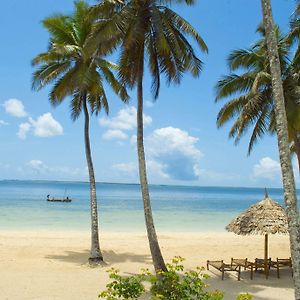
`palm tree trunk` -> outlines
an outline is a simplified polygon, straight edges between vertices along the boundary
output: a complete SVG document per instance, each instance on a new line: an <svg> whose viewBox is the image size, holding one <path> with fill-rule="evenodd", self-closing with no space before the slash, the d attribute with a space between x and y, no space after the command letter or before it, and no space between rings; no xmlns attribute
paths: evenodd
<svg viewBox="0 0 300 300"><path fill-rule="evenodd" d="M96 187L94 171L91 152L89 133L89 113L87 108L87 104L86 95L83 95L83 107L85 119L84 137L85 141L85 147L86 157L89 175L90 189L90 194L91 216L91 246L90 257L89 259L90 263L98 263L104 260L100 249L99 243L98 222L97 202L96 191Z"/></svg>
<svg viewBox="0 0 300 300"><path fill-rule="evenodd" d="M276 127L280 159L284 190L285 202L289 228L291 253L293 265L295 292L295 299L300 300L300 229L299 214L298 210L294 176L292 166L288 138L287 119L285 110L283 88L281 78L281 71L274 24L271 7L270 0L261 0L263 14L263 18L266 35L267 44L272 80L273 92L275 101L276 123Z"/></svg>
<svg viewBox="0 0 300 300"><path fill-rule="evenodd" d="M299 173L300 175L300 141L299 137L297 133L294 133L294 150L296 154L298 162L298 167Z"/></svg>
<svg viewBox="0 0 300 300"><path fill-rule="evenodd" d="M167 271L166 265L162 256L157 237L153 219L148 184L147 180L146 165L144 148L143 133L143 83L144 61L144 53L142 53L140 57L139 76L138 80L137 95L138 99L137 112L137 148L138 154L139 170L140 182L142 194L144 209L145 220L150 250L154 266L156 272L163 271Z"/></svg>

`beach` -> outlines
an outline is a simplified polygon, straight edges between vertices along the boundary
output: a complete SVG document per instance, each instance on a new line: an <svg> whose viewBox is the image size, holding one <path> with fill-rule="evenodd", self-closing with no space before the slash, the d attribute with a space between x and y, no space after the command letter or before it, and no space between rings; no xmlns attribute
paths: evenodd
<svg viewBox="0 0 300 300"><path fill-rule="evenodd" d="M112 267L120 269L125 275L136 274L142 268L146 267L152 270L151 259L145 232L105 232L101 234L101 247L105 258L106 266L91 268L87 263L89 255L90 235L88 231L34 230L13 230L1 229L0 234L0 299L17 300L36 299L67 300L98 299L98 293L105 288L108 279L107 270ZM198 266L205 266L207 259L222 259L228 263L231 257L246 258L250 260L263 256L264 236L249 236L245 237L223 232L183 232L165 231L159 233L159 240L165 260L169 262L176 255L182 256L186 259L184 263L187 268L194 268ZM256 273L251 281L249 271L243 271L239 283L236 274L226 274L223 282L221 278L221 273L215 269L211 272L204 271L212 277L207 282L213 287L225 292L225 300L234 299L239 292L249 292L254 295L254 299L261 300L273 299L284 300L293 299L293 282L290 270L281 270L281 279L277 279L275 270L271 270L270 278L266 280L263 274ZM275 235L270 237L269 251L270 257L276 259L276 257L286 258L290 256L288 236Z"/></svg>

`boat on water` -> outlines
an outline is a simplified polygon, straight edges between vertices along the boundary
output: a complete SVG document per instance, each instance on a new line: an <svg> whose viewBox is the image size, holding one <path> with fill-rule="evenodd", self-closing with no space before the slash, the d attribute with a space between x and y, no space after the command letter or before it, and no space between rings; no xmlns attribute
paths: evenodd
<svg viewBox="0 0 300 300"><path fill-rule="evenodd" d="M71 202L72 200L72 199L68 197L58 198L53 198L55 197L50 198L50 195L47 195L47 202Z"/></svg>

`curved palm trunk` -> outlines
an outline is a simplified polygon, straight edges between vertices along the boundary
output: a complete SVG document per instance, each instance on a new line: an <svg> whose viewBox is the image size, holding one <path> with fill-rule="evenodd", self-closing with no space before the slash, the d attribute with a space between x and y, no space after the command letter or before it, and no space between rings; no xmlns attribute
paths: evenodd
<svg viewBox="0 0 300 300"><path fill-rule="evenodd" d="M89 113L87 107L86 95L83 95L83 107L85 119L84 135L85 143L85 147L86 157L89 175L90 189L90 194L91 216L91 248L89 261L92 263L97 263L103 261L103 257L100 248L99 244L98 223L97 201L96 194L96 187L95 178L92 159L89 135Z"/></svg>
<svg viewBox="0 0 300 300"><path fill-rule="evenodd" d="M144 150L143 133L143 82L144 60L144 55L142 54L140 58L140 66L138 82L137 93L138 102L137 109L137 148L138 154L139 170L140 182L142 194L144 209L145 221L146 225L149 244L152 258L154 266L156 272L161 271L167 271L166 265L162 256L157 237L156 233L153 219L148 186L146 168L145 154Z"/></svg>
<svg viewBox="0 0 300 300"><path fill-rule="evenodd" d="M300 139L297 133L295 133L294 136L294 146L295 150L294 148L297 158L298 162L298 167L299 173L300 175Z"/></svg>
<svg viewBox="0 0 300 300"><path fill-rule="evenodd" d="M274 23L272 15L270 0L261 0L262 6L264 26L266 33L268 53L269 56L273 90L275 101L276 123L276 127L281 166L283 181L287 216L288 220L290 239L290 244L293 267L295 291L295 299L300 300L300 225L294 177L291 160L288 138L287 120L286 115L284 101L284 97L281 78L281 71L277 45L275 31Z"/></svg>

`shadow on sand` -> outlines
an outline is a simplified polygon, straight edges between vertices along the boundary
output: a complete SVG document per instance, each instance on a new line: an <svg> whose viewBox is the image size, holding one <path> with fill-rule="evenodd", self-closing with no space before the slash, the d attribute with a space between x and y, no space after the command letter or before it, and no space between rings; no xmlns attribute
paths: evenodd
<svg viewBox="0 0 300 300"><path fill-rule="evenodd" d="M106 267L116 263L132 262L136 263L147 264L151 264L151 255L140 255L133 253L127 252L121 253L117 253L111 250L107 251L103 251L103 254ZM73 251L66 251L60 255L49 255L45 256L46 259L55 260L59 260L67 263L71 263L79 265L87 264L89 258L90 252L87 250L79 252Z"/></svg>
<svg viewBox="0 0 300 300"><path fill-rule="evenodd" d="M266 280L264 274L259 272L254 273L254 277L253 280L250 280L250 275L248 271L243 271L241 274L241 281L237 281L237 276L230 274L230 275L225 273L225 277L224 280L221 280L221 273L217 271L206 271L204 272L212 276L206 281L210 285L211 289L217 289L225 292L224 300L229 300L235 299L238 294L247 292L253 295L255 300L263 300L270 299L270 297L265 297L258 294L264 294L263 291L269 288L276 289L278 288L278 291L282 293L283 289L289 293L289 294L293 295L293 281L290 270L286 269L280 271L280 277L278 280L275 270L271 270L270 275L268 280ZM278 297L276 299L282 299L289 300L288 295L286 298L282 298L278 293Z"/></svg>

